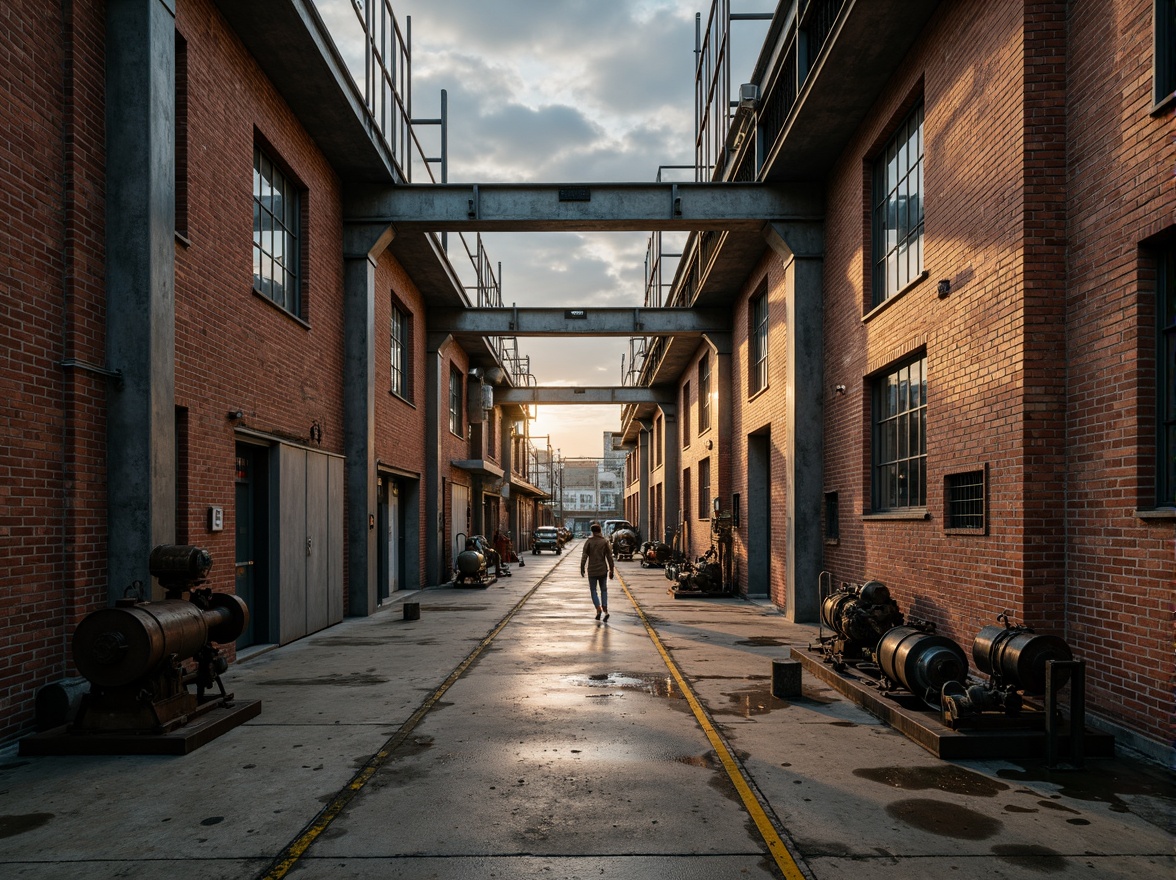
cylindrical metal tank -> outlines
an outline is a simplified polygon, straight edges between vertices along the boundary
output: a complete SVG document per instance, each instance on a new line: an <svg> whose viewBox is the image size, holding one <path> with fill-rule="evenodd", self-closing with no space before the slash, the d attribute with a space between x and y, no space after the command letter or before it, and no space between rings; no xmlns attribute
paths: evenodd
<svg viewBox="0 0 1176 880"><path fill-rule="evenodd" d="M911 626L898 626L887 631L879 641L876 653L880 669L888 678L901 684L919 697L936 702L943 685L950 681L965 681L968 668L967 658L962 648L949 638L924 631Z"/></svg>
<svg viewBox="0 0 1176 880"><path fill-rule="evenodd" d="M190 601L174 599L140 603L98 610L87 616L76 629L73 640L73 657L79 672L92 683L105 687L115 687L129 684L149 673L162 659L174 654L183 660L192 657L208 642L228 643L237 638L248 623L249 615L246 603L234 594L213 593L209 599L210 608L205 610Z"/></svg>
<svg viewBox="0 0 1176 880"><path fill-rule="evenodd" d="M1055 636L1036 634L1027 628L992 625L983 628L976 636L972 648L972 655L978 669L1000 683L1012 685L1031 695L1044 694L1046 683L1045 665L1048 660L1068 661L1073 659L1071 650L1065 641Z"/></svg>

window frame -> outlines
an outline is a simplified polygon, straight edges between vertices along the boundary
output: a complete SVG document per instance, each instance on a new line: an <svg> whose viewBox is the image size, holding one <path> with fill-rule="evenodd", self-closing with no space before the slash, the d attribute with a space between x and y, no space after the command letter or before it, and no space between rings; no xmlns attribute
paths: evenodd
<svg viewBox="0 0 1176 880"><path fill-rule="evenodd" d="M698 503L697 518L701 520L709 520L712 506L711 485L711 461L708 456L697 461L698 471Z"/></svg>
<svg viewBox="0 0 1176 880"><path fill-rule="evenodd" d="M927 446L926 441L928 418L927 392L929 387L926 352L920 352L876 374L872 383L871 442L871 495L872 513L879 514L913 515L926 519L927 479ZM912 499L909 481L904 496L898 485L905 464L908 477L910 463L915 461L919 464L918 495ZM918 453L910 454L911 427L910 413L916 413ZM910 369L919 367L918 400L911 397ZM893 443L888 443L886 436L890 424L894 425ZM891 468L895 469L893 482L883 474ZM907 390L905 402L899 400L904 386ZM889 393L892 378L894 391ZM904 432L906 453L901 452L904 446ZM908 381L903 385L904 373Z"/></svg>
<svg viewBox="0 0 1176 880"><path fill-rule="evenodd" d="M749 322L750 360L748 372L750 383L749 396L754 396L768 388L768 357L769 313L768 291L765 289L752 299L749 305Z"/></svg>
<svg viewBox="0 0 1176 880"><path fill-rule="evenodd" d="M710 357L709 352L701 356L698 367L698 393L699 397L698 416L698 432L700 436L711 429L710 387L711 375Z"/></svg>
<svg viewBox="0 0 1176 880"><path fill-rule="evenodd" d="M897 127L871 164L871 201L870 205L872 306L877 307L898 295L924 277L924 198L925 142L924 131L925 111L924 102L920 99ZM910 223L908 211L913 198L918 200L918 222ZM886 240L892 227L896 233L893 246ZM913 140L918 157L911 161L910 149ZM896 216L891 227L890 216L892 203ZM913 194L908 187L913 178L916 188ZM906 272L900 271L900 261L906 261ZM894 276L890 270L892 255L894 259ZM906 205L897 204L905 196ZM911 263L912 250L915 256L913 267ZM908 216L905 225L900 218Z"/></svg>
<svg viewBox="0 0 1176 880"><path fill-rule="evenodd" d="M1156 272L1156 473L1155 497L1157 508L1170 509L1176 506L1176 243L1170 243L1157 253Z"/></svg>
<svg viewBox="0 0 1176 880"><path fill-rule="evenodd" d="M452 435L463 437L464 421L462 417L462 373L455 365L451 365L450 371L449 390L449 429Z"/></svg>
<svg viewBox="0 0 1176 880"><path fill-rule="evenodd" d="M398 299L393 295L390 301L390 314L389 318L390 392L408 402L412 402L411 366L412 314L400 307Z"/></svg>
<svg viewBox="0 0 1176 880"><path fill-rule="evenodd" d="M1153 69L1153 113L1163 112L1176 106L1176 0L1155 0L1153 16L1154 44Z"/></svg>
<svg viewBox="0 0 1176 880"><path fill-rule="evenodd" d="M255 139L253 149L253 291L282 311L301 321L305 321L306 312L304 290L305 269L304 262L306 189L269 146ZM272 273L268 277L264 271L267 256L272 264L284 271L283 297L279 300L274 291L276 279ZM274 213L273 195L279 190L283 198L281 220ZM267 165L270 171L271 195L267 198L262 186ZM281 259L274 253L279 224L283 238ZM267 230L263 222L268 216L275 226ZM267 234L271 237L268 250L266 244Z"/></svg>

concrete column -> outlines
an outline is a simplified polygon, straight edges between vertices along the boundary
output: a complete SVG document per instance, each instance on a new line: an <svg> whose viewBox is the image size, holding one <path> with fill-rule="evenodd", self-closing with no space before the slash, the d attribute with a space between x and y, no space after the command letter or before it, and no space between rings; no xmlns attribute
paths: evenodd
<svg viewBox="0 0 1176 880"><path fill-rule="evenodd" d="M639 419L640 430L638 440L638 520L636 524L643 540L655 540L659 537L652 534L652 507L650 503L651 449L652 422Z"/></svg>
<svg viewBox="0 0 1176 880"><path fill-rule="evenodd" d="M823 559L823 538L820 527L823 492L823 340L822 332L823 228L819 223L772 224L765 232L768 244L786 260L786 293L787 421L783 442L785 454L786 572L786 616L794 622L817 622L819 613L818 581Z"/></svg>
<svg viewBox="0 0 1176 880"><path fill-rule="evenodd" d="M377 506L377 487L375 429L375 353L377 344L375 323L376 267L380 256L393 239L393 231L385 225L350 224L345 227L343 241L344 277L344 332L345 338L343 371L344 437L347 534L349 616L367 616L377 609L377 538L374 526Z"/></svg>
<svg viewBox="0 0 1176 880"><path fill-rule="evenodd" d="M664 521L666 534L658 537L672 544L672 537L680 518L680 447L677 422L677 404L660 404L659 408L663 415Z"/></svg>
<svg viewBox="0 0 1176 880"><path fill-rule="evenodd" d="M731 464L734 451L734 440L732 436L733 416L733 404L737 391L732 385L732 358L733 339L731 333L708 333L703 336L713 350L713 360L712 381L717 392L714 409L717 443L717 459L712 492L713 496L720 499L721 509L726 510L730 508L732 486L731 473Z"/></svg>
<svg viewBox="0 0 1176 880"><path fill-rule="evenodd" d="M106 298L106 365L123 373L122 386L110 385L107 396L108 592L111 601L122 597L124 589L136 579L150 585L148 559L153 546L175 540L175 290L174 267L175 199L175 0L108 0L106 7L106 187L105 198Z"/></svg>
<svg viewBox="0 0 1176 880"><path fill-rule="evenodd" d="M427 585L437 585L446 580L444 561L445 543L443 515L445 500L442 496L442 430L448 427L448 372L440 351L452 337L443 333L428 333L426 337L426 351L424 367L425 391L425 478L422 490L425 495L425 568Z"/></svg>

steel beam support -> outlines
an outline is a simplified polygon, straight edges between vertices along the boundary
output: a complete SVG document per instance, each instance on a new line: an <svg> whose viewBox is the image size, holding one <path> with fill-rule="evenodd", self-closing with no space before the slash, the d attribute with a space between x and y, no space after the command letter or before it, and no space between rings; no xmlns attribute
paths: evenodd
<svg viewBox="0 0 1176 880"><path fill-rule="evenodd" d="M437 184L370 187L346 219L353 222L376 222L394 225L400 231L701 231L710 230L760 232L766 223L818 219L823 215L820 189L812 184L712 183L593 183L589 184Z"/></svg>
<svg viewBox="0 0 1176 880"><path fill-rule="evenodd" d="M508 308L432 308L427 313L428 325L431 330L458 334L471 333L487 336L539 337L572 335L583 336L671 336L693 337L716 333L731 333L730 310L681 308L574 308L512 307Z"/></svg>
<svg viewBox="0 0 1176 880"><path fill-rule="evenodd" d="M535 386L519 388L495 388L494 399L497 405L576 405L589 404L610 405L649 404L660 405L673 403L676 398L675 389L669 386L623 387L607 387Z"/></svg>
<svg viewBox="0 0 1176 880"><path fill-rule="evenodd" d="M107 389L108 596L113 603L134 580L150 586L149 557L154 546L175 540L176 483L175 462L175 166L174 162L175 78L175 0L110 0L106 5L106 176L105 180L106 356L108 367L121 373L122 382Z"/></svg>
<svg viewBox="0 0 1176 880"><path fill-rule="evenodd" d="M394 237L389 227L377 225L346 225L343 236L344 291L344 438L347 535L349 616L366 616L375 612L379 604L377 584L378 543L374 525L378 502L375 430L375 358L377 342L375 324L376 270L380 256Z"/></svg>
<svg viewBox="0 0 1176 880"><path fill-rule="evenodd" d="M771 225L765 232L767 242L786 262L786 345L786 420L784 441L786 582L785 613L789 621L809 623L819 620L818 581L823 559L823 538L820 525L823 499L823 353L822 322L823 298L823 229L820 224Z"/></svg>

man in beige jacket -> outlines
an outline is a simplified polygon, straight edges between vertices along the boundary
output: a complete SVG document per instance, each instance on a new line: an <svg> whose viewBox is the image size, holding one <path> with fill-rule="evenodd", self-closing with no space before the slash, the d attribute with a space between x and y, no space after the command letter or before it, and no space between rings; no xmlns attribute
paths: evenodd
<svg viewBox="0 0 1176 880"><path fill-rule="evenodd" d="M584 542L581 560L581 575L588 577L592 600L596 610L596 620L601 619L602 611L604 620L608 620L607 580L615 576L614 560L610 542L603 537L600 523L592 523L591 528L591 536Z"/></svg>

